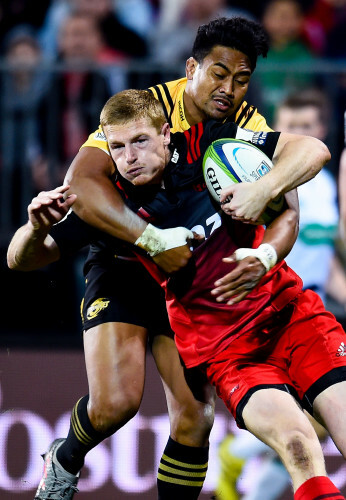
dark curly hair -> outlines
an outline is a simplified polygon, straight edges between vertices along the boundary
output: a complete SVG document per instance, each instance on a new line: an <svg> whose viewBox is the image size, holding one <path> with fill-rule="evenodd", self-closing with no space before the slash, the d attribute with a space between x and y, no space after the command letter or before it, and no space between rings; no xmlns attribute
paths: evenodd
<svg viewBox="0 0 346 500"><path fill-rule="evenodd" d="M199 27L197 33L193 46L192 55L199 63L209 54L214 46L219 45L225 46L239 51L247 55L250 60L252 71L255 69L258 55L266 57L269 47L269 37L261 24L242 17L233 17L229 18L221 17Z"/></svg>

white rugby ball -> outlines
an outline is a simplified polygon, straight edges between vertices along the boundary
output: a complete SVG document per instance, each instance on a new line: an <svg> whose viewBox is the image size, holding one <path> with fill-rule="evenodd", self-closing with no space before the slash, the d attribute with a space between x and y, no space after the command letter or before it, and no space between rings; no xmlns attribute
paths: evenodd
<svg viewBox="0 0 346 500"><path fill-rule="evenodd" d="M203 160L203 172L205 181L208 189L211 195L216 201L220 201L220 191L231 184L236 184L240 182L254 182L264 176L272 169L273 165L272 161L258 148L252 144L238 139L226 138L215 140L209 147L205 153ZM284 196L279 196L278 198L269 203L261 218L261 222L267 224L282 210L284 203Z"/></svg>

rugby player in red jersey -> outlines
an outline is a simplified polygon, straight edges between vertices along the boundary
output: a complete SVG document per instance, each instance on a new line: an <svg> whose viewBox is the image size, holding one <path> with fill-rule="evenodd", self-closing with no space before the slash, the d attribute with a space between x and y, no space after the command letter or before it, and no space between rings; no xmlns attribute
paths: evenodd
<svg viewBox="0 0 346 500"><path fill-rule="evenodd" d="M101 123L118 173L117 184L125 195L125 201L132 210L149 214L154 224L162 228L180 225L201 233L207 240L195 249L188 266L169 278L149 259L137 255L165 290L169 317L179 352L187 368L200 370L213 385L240 427L248 429L277 452L291 476L296 499L344 498L327 476L321 446L314 430L301 408L307 410L327 429L339 450L346 457L345 423L343 418L346 408L346 365L345 352L346 334L333 315L326 311L320 297L311 290L302 291L302 280L282 260L289 250L280 236L281 224L277 218L266 229L236 221L227 216L218 217L218 212L206 189L200 190L202 175L201 164L205 150L212 141L224 137L233 137L254 143L283 168L299 156L314 150L316 164L322 165L330 159L328 149L318 140L305 137L302 144L298 136L270 132L261 134L261 142L256 133L241 129L234 124L200 123L183 134L171 135L163 114L160 120L156 102L144 91L125 91L110 98L101 112ZM257 184L267 182L264 176Z"/></svg>
<svg viewBox="0 0 346 500"><path fill-rule="evenodd" d="M133 307L133 284L138 282L139 272L144 281L143 270L138 271L138 264L119 259L112 262L112 273L107 266L97 274L89 274L84 311L84 342L90 394L77 403L68 438L54 446L54 465L63 464L55 471L71 481L71 487L77 483L76 473L83 464L85 454L100 441L120 427L137 411L141 399L144 376L144 357L148 329L163 330L163 325L153 325L150 319L162 305L162 297L158 296L156 304L143 289L141 307ZM255 130L269 130L264 120L253 107L243 101L258 55L265 55L269 47L261 26L241 18L217 20L199 28L191 59L187 63L187 78L154 87L150 89L163 105L170 125L182 131L203 118L213 117L219 120L230 119ZM73 190L78 196L74 206L77 214L91 224L111 234L133 243L138 239L140 244L149 251L157 263L166 271L173 271L186 264L191 254L185 242L191 233L183 229L161 232L131 212L115 191L112 181L115 171L102 130L93 134L77 156L67 176ZM197 497L202 486L206 468L208 438L213 419L213 395L207 390L202 401L197 401L185 381L183 372L173 340L166 335L155 335L152 350L166 389L171 426L170 437L164 454L170 460L169 473L165 462L158 474L159 497L166 500L180 496L192 500ZM240 185L234 192L230 209L235 216L253 219L262 211L270 196L283 192L312 177L317 171L310 159L305 158L290 169L276 170L259 190ZM107 304L98 302L104 295L99 288L107 274L107 293L113 297ZM191 482L189 473L197 467L202 467L196 482ZM79 426L87 436L87 443L80 439ZM112 369L115 365L121 368L121 378ZM147 289L153 286L148 277ZM138 384L127 383L135 378ZM149 245L154 241L155 249Z"/></svg>

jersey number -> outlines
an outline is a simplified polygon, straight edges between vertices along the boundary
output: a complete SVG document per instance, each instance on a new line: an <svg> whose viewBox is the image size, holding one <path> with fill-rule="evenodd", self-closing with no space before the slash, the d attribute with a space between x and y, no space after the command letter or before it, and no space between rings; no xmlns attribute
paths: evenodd
<svg viewBox="0 0 346 500"><path fill-rule="evenodd" d="M206 219L206 227L211 226L208 236L206 233L206 229L201 225L197 225L190 229L191 230L202 236L206 239L219 227L221 226L221 218L219 214L220 213L216 213Z"/></svg>

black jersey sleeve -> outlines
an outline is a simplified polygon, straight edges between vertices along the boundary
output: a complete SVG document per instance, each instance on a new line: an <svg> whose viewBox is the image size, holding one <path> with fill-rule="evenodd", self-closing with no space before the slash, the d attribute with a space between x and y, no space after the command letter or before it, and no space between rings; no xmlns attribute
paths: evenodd
<svg viewBox="0 0 346 500"><path fill-rule="evenodd" d="M256 132L248 129L241 128L233 122L228 122L222 123L212 120L204 122L204 128L203 139L201 142L202 155L209 145L214 141L218 139L234 138L252 143L261 150L271 159L273 158L276 146L280 136L280 132L272 132L260 131Z"/></svg>
<svg viewBox="0 0 346 500"><path fill-rule="evenodd" d="M71 210L61 222L54 225L50 231L50 236L52 237L59 248L60 253L63 258L74 254L86 246L98 237L99 231L86 223L81 219Z"/></svg>

